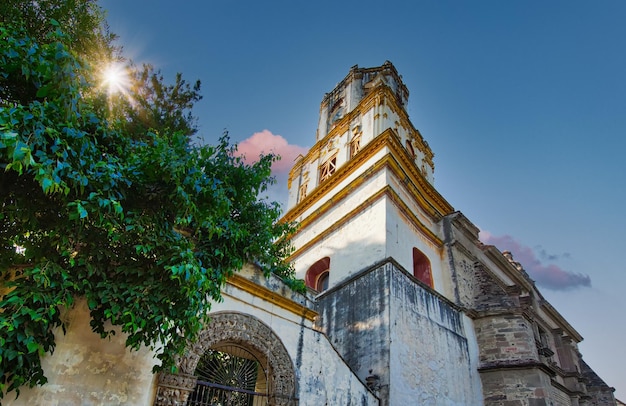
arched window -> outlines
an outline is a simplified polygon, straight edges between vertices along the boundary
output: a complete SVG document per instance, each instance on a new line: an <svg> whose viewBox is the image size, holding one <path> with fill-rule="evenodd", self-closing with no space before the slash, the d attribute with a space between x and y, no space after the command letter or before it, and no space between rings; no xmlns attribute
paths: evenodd
<svg viewBox="0 0 626 406"><path fill-rule="evenodd" d="M413 250L413 275L419 280L428 286L433 287L432 275L430 262L426 255L418 249L414 247Z"/></svg>
<svg viewBox="0 0 626 406"><path fill-rule="evenodd" d="M328 289L329 281L329 271L327 270L321 274L317 279L316 288L317 291L324 291Z"/></svg>
<svg viewBox="0 0 626 406"><path fill-rule="evenodd" d="M305 277L305 284L309 287L318 291L319 293L329 288L328 287L330 262L330 257L324 257L313 264L307 271Z"/></svg>

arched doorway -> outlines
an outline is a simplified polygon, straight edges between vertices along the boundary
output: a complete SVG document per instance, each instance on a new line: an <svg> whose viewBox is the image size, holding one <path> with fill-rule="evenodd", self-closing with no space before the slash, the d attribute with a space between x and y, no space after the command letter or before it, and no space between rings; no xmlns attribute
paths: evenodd
<svg viewBox="0 0 626 406"><path fill-rule="evenodd" d="M155 404L159 406L170 405L209 406L256 406L260 405L293 406L297 405L294 367L287 351L280 339L267 325L251 315L231 312L211 314L211 321L200 334L198 339L189 349L188 353L178 362L179 374L160 374Z"/></svg>
<svg viewBox="0 0 626 406"><path fill-rule="evenodd" d="M234 343L224 343L206 351L199 360L194 374L197 378L196 387L187 400L187 406L255 406L268 404L270 394L267 376L269 366L266 359L260 359L253 353L247 350L244 346Z"/></svg>

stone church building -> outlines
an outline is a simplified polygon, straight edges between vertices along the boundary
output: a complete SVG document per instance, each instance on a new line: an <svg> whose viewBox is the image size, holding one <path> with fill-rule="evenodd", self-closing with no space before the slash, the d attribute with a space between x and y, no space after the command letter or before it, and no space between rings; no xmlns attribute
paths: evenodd
<svg viewBox="0 0 626 406"><path fill-rule="evenodd" d="M289 178L289 199L285 220L301 224L292 240L294 251L290 259L309 289L306 295L295 293L274 276L267 278L252 264L231 278L223 290L224 302L213 304L212 320L180 361L178 373L152 375L153 355L147 349L129 353L120 334L108 342L90 331L86 305L78 305L68 316L68 335L59 337L55 353L42 361L50 382L41 388L25 389L17 400L7 397L8 405L232 405L389 406L434 405L570 406L617 405L613 392L583 360L577 346L583 337L547 302L522 267L510 254L480 242L477 227L435 190L433 153L425 139L410 121L406 109L409 93L391 62L375 68L355 68L322 100L315 145L296 161Z"/></svg>

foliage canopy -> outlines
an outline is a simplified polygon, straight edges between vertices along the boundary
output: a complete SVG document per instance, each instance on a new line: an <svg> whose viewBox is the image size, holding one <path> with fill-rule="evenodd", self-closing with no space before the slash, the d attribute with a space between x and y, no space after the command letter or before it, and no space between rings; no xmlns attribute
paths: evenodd
<svg viewBox="0 0 626 406"><path fill-rule="evenodd" d="M75 32L64 33L65 25L52 19L46 20L47 31L32 32L32 22L16 19L17 23L0 22L0 396L21 386L46 383L39 357L55 348L53 329L64 324L59 314L78 297L86 298L91 314L91 328L104 337L111 333L106 321L127 333L127 347L163 345L160 368L172 368L174 358L201 329L212 301L220 301L220 287L230 275L248 261L259 263L266 272L274 272L297 288L302 286L284 260L289 250L283 237L292 230L292 225L279 223L280 207L257 197L271 182L270 167L276 157L267 155L251 166L235 155L226 135L215 145L193 145L190 136L196 130L190 108L199 98L199 83L188 85L179 74L173 85L165 85L161 76L150 67L135 68L131 74L133 84L125 98L119 96L114 109L89 65L95 56L74 45ZM101 16L92 10L81 17L102 23ZM113 50L108 39L99 36L100 48Z"/></svg>

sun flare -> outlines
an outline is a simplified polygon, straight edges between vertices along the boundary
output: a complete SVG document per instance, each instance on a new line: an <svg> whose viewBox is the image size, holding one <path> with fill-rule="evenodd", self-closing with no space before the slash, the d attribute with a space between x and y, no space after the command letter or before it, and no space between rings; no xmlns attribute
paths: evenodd
<svg viewBox="0 0 626 406"><path fill-rule="evenodd" d="M129 87L129 79L127 69L122 63L110 63L104 70L102 74L102 85L107 88L107 91L109 95L117 93L127 94Z"/></svg>

